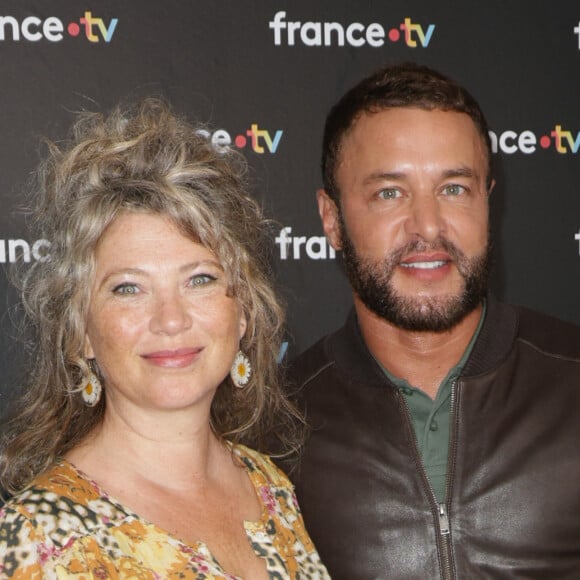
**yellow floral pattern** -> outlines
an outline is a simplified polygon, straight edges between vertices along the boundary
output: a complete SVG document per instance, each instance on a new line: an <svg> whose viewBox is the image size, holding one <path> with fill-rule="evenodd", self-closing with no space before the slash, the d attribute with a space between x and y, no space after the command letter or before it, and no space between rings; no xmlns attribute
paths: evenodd
<svg viewBox="0 0 580 580"><path fill-rule="evenodd" d="M0 511L0 577L18 580L52 579L59 580L119 579L130 580L238 580L235 576L226 573L203 543L186 544L138 516L110 497L66 460L61 460L50 470L36 479L28 488L10 501ZM244 464L264 507L260 521L244 523L249 540L256 554L264 559L271 579L302 579L325 580L329 577L305 529L292 486L286 476L265 456L244 446L235 446L234 452Z"/></svg>

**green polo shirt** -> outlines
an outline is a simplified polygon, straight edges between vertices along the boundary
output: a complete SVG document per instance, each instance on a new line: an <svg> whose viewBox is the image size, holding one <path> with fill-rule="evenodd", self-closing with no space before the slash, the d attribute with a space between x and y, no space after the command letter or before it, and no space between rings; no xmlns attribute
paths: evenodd
<svg viewBox="0 0 580 580"><path fill-rule="evenodd" d="M450 420L450 407L452 384L460 375L470 355L483 323L486 308L484 303L482 314L477 328L471 340L458 363L451 369L441 383L434 400L421 390L412 386L405 380L394 376L386 369L382 367L386 375L404 396L412 420L419 452L428 477L438 502L443 502L445 498L445 489L449 444Z"/></svg>

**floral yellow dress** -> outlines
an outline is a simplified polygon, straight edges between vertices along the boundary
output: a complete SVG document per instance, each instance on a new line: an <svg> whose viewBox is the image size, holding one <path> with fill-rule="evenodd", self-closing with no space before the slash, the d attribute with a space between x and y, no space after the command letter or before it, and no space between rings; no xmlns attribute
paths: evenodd
<svg viewBox="0 0 580 580"><path fill-rule="evenodd" d="M28 488L7 503L0 511L0 577L31 580L39 579L78 580L100 579L146 580L169 579L192 580L237 579L225 571L202 542L187 544L141 518L104 492L69 462L61 460L50 470L36 479ZM251 481L263 506L262 518L256 522L243 522L254 553L265 560L270 579L329 579L328 575L305 529L292 486L286 476L275 467L267 457L244 446L236 446L234 451L246 468Z"/></svg>

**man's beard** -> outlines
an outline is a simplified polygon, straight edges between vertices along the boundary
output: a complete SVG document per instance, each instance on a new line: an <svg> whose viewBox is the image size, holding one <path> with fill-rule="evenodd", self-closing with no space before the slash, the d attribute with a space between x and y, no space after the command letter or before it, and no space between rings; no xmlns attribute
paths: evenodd
<svg viewBox="0 0 580 580"><path fill-rule="evenodd" d="M343 259L351 285L356 293L368 309L395 326L408 331L442 332L453 328L481 303L486 294L487 288L491 250L489 242L481 255L469 258L452 243L442 237L430 244L419 240L413 241L387 255L382 261L365 260L359 256L346 230L345 225L340 215ZM458 294L433 297L403 296L399 295L393 286L392 278L403 257L412 252L441 251L448 252L464 282Z"/></svg>

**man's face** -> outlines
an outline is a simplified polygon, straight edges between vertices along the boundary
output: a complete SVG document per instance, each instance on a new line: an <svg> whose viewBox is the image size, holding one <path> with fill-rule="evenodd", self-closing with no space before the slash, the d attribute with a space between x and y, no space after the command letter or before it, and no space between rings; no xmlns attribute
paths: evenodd
<svg viewBox="0 0 580 580"><path fill-rule="evenodd" d="M366 308L400 328L415 331L442 331L451 328L480 303L485 292L489 257L488 222L487 160L483 142L472 120L462 113L403 108L396 108L361 116L343 139L335 178L340 192L340 210L323 192L319 192L319 207L325 231L334 248L341 249L355 296Z"/></svg>

